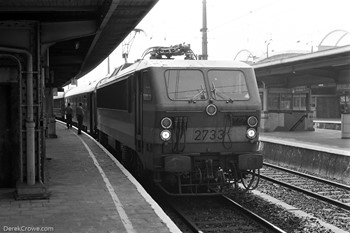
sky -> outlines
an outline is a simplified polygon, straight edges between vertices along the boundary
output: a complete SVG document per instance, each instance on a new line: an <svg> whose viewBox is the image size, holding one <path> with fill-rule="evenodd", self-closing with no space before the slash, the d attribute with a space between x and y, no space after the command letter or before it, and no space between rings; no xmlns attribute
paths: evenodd
<svg viewBox="0 0 350 233"><path fill-rule="evenodd" d="M269 56L288 51L308 52L317 51L320 43L324 38L322 45L334 46L341 36L346 35L339 41L338 46L350 45L350 18L349 14L350 0L207 0L208 60L247 60L249 54L261 58L266 57L268 52ZM200 30L202 26L202 12L203 0L160 0L137 26L138 33L132 32L125 40L124 45L129 45L129 53L128 62L133 62L141 57L142 53L151 46L167 46L185 43L190 45L195 54L202 54L202 34ZM78 80L78 85L89 83L99 77L105 76L108 72L107 59L91 72ZM126 46L120 45L109 57L111 71L124 63L121 53L126 52Z"/></svg>

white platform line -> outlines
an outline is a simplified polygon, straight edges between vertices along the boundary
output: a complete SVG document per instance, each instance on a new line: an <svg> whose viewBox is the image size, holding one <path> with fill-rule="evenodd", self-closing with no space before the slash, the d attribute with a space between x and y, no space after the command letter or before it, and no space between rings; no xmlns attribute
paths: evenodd
<svg viewBox="0 0 350 233"><path fill-rule="evenodd" d="M108 178L101 167L93 153L85 142L78 136L77 136L85 147L94 163L101 175L112 198L115 206L118 212L122 222L125 228L128 233L136 233L136 232L124 209L124 208L119 199L115 191Z"/></svg>
<svg viewBox="0 0 350 233"><path fill-rule="evenodd" d="M86 134L89 137L94 140L94 141L110 158L123 173L137 189L138 191L151 206L152 208L159 217L166 225L170 231L170 232L175 233L182 233L182 232L178 227L163 210L152 198L140 184L132 175L128 170L126 170L122 164L107 150L97 141L93 139L90 135Z"/></svg>
<svg viewBox="0 0 350 233"><path fill-rule="evenodd" d="M146 191L138 182L120 163L116 158L97 141L90 135L84 132L81 133L83 133L97 144L110 158L123 173L137 189L138 191L145 199L151 206L155 212L159 217L166 225L170 231L170 232L175 233L182 233L182 232L178 227L170 218L158 204L152 198ZM61 121L55 120L57 121L64 125L65 125L65 123ZM82 141L84 145L86 144ZM78 138L81 140L83 139Z"/></svg>

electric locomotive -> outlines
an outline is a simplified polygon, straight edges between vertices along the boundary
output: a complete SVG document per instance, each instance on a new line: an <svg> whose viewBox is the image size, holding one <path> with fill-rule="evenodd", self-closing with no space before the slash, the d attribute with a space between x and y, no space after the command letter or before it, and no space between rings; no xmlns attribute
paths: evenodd
<svg viewBox="0 0 350 233"><path fill-rule="evenodd" d="M261 111L261 104L256 80L253 68L242 62L224 61L196 60L189 46L178 45L170 47L153 47L146 51L145 55L150 55L150 59L143 59L120 68L111 76L100 81L93 92L94 99L91 103L90 109L96 116L90 127L94 129L100 141L119 152L121 159L126 166L132 167L139 177L151 176L158 185L169 193L186 195L229 190L239 191L253 189L258 185L259 170L262 166L262 155L259 151L259 126ZM172 55L186 55L184 60L172 59Z"/></svg>

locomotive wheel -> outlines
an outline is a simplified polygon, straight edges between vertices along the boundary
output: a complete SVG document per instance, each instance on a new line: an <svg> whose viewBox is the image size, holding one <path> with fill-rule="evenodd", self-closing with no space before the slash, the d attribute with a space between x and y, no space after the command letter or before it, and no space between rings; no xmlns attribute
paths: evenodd
<svg viewBox="0 0 350 233"><path fill-rule="evenodd" d="M194 179L196 182L197 180L199 184L202 184L203 180L203 176L200 168L197 168L194 173Z"/></svg>
<svg viewBox="0 0 350 233"><path fill-rule="evenodd" d="M215 178L213 179L207 179L207 183L208 191L209 192L212 190L216 192L223 192L224 188L228 186L227 185L224 172L222 170L218 170L216 173Z"/></svg>
<svg viewBox="0 0 350 233"><path fill-rule="evenodd" d="M229 173L229 179L230 187L229 192L237 193L239 192L238 189L239 188L238 184L239 180L238 173L236 167L237 166L233 166Z"/></svg>
<svg viewBox="0 0 350 233"><path fill-rule="evenodd" d="M260 180L260 169L255 169L251 170L248 170L242 174L242 183L246 190L251 190L255 189L258 185Z"/></svg>
<svg viewBox="0 0 350 233"><path fill-rule="evenodd" d="M141 160L138 155L135 151L121 144L120 148L121 152L121 155L124 166L130 170L137 179L141 179L145 178L145 172L144 167Z"/></svg>
<svg viewBox="0 0 350 233"><path fill-rule="evenodd" d="M121 161L122 157L122 150L121 145L117 140L115 143L115 150L114 148L115 152L114 157L118 159L117 160Z"/></svg>
<svg viewBox="0 0 350 233"><path fill-rule="evenodd" d="M131 154L129 148L127 146L121 145L121 151L122 162L125 167L130 168L132 163L132 156L129 154Z"/></svg>
<svg viewBox="0 0 350 233"><path fill-rule="evenodd" d="M220 192L222 192L224 187L226 183L225 182L225 176L223 171L219 171L221 172L218 172L218 178L217 176L218 180L218 184L219 182L218 188Z"/></svg>

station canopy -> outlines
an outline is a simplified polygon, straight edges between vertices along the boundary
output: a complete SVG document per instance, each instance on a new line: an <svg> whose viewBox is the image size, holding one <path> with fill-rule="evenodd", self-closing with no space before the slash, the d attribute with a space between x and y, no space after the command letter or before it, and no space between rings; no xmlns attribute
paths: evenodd
<svg viewBox="0 0 350 233"><path fill-rule="evenodd" d="M350 45L345 45L347 46L336 47L307 54L297 55L285 57L284 56L268 59L253 65L258 82L264 83L266 86L273 87L278 87L291 88L301 86L309 86L321 84L325 84L350 85Z"/></svg>
<svg viewBox="0 0 350 233"><path fill-rule="evenodd" d="M75 78L79 78L91 71L109 55L137 25L159 0L54 0L12 0L10 1L0 1L0 22L14 22L33 21L40 22L41 44L42 51L49 47L50 68L54 73L54 87L60 87L68 84L70 79Z"/></svg>

